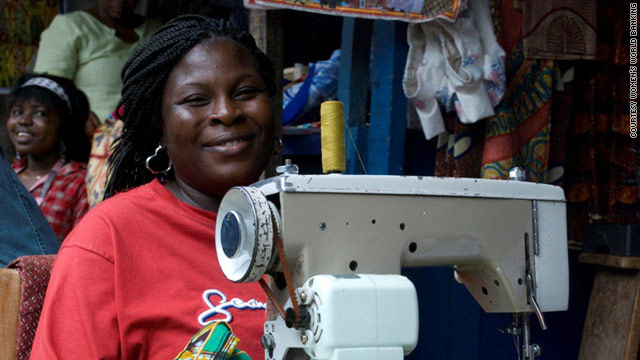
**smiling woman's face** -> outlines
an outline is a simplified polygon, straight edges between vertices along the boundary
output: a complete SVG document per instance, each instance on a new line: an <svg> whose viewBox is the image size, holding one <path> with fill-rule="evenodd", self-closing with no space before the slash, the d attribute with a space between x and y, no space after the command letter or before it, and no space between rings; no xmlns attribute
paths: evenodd
<svg viewBox="0 0 640 360"><path fill-rule="evenodd" d="M58 145L61 135L61 118L55 110L46 107L36 100L32 100L19 102L13 105L10 110L10 116L7 123L7 129L11 140L15 148L17 153L23 156L41 156L58 151Z"/></svg>
<svg viewBox="0 0 640 360"><path fill-rule="evenodd" d="M270 156L274 145L274 127L273 104L255 63L250 54L228 39L205 40L190 50L172 70L165 85L162 101L163 134L162 140L173 163L176 178L200 192L209 196L221 196L232 186L250 184L258 179Z"/></svg>

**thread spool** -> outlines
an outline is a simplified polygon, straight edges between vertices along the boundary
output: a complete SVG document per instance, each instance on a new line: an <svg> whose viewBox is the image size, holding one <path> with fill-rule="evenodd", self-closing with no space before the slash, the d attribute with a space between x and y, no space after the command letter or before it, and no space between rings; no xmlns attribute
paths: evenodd
<svg viewBox="0 0 640 360"><path fill-rule="evenodd" d="M320 110L321 122L321 143L322 165L324 173L342 173L345 169L345 147L344 124L344 116L343 103L339 101L326 101L321 104Z"/></svg>

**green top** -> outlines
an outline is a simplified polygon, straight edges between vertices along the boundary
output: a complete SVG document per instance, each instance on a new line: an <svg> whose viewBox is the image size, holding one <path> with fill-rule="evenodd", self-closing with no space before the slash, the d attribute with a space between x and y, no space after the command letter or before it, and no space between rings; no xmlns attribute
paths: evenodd
<svg viewBox="0 0 640 360"><path fill-rule="evenodd" d="M136 43L128 44L116 37L115 29L108 27L83 10L70 13L58 15L54 18L51 24L41 35L40 46L37 55L34 71L68 78L74 81L75 85L87 95L91 108L102 123L114 111L120 98L122 83L120 74L123 66L133 53L143 45L161 25L158 21L146 20L134 30L140 39Z"/></svg>

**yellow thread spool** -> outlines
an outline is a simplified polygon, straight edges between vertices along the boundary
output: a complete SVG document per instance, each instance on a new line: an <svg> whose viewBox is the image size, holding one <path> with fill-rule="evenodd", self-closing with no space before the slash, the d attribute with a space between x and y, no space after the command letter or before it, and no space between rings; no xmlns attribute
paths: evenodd
<svg viewBox="0 0 640 360"><path fill-rule="evenodd" d="M328 173L337 172L342 173L345 169L345 148L344 125L344 118L343 103L339 101L326 101L321 104L320 110L321 120L321 147L323 172Z"/></svg>

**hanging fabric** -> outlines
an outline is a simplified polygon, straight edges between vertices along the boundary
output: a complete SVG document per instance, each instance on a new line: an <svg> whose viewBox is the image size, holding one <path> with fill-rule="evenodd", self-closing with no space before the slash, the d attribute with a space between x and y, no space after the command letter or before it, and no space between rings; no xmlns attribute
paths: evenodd
<svg viewBox="0 0 640 360"><path fill-rule="evenodd" d="M456 111L460 120L467 125L495 114L492 108L500 102L505 90L504 52L498 43L494 33L489 4L480 0L470 0L468 9L454 23L437 19L433 21L419 24L410 24L408 28L409 51L403 79L403 85L405 94L416 109L426 138L430 139L445 131L444 123L438 103L442 105L446 112Z"/></svg>
<svg viewBox="0 0 640 360"><path fill-rule="evenodd" d="M596 59L596 0L548 0L544 1L523 1L523 30L524 52L526 57L533 58L561 60L582 59Z"/></svg>
<svg viewBox="0 0 640 360"><path fill-rule="evenodd" d="M59 13L59 1L35 0L28 1L12 0L0 0L0 9L2 9L3 19L0 23L0 87L10 87L20 75L32 70L40 38L40 34L50 23L55 15Z"/></svg>

